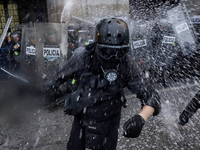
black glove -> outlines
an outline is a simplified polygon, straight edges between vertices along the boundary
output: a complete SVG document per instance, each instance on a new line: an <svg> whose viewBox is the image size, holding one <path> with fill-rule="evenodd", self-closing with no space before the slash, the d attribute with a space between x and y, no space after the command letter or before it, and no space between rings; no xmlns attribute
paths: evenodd
<svg viewBox="0 0 200 150"><path fill-rule="evenodd" d="M123 127L124 131L123 136L127 137L128 138L135 138L139 136L141 132L142 128L145 123L145 120L139 115L135 115L135 116L131 118L125 123Z"/></svg>
<svg viewBox="0 0 200 150"><path fill-rule="evenodd" d="M196 94L195 96L188 104L179 117L179 121L178 124L184 126L187 122L188 124L189 118L190 118L192 117L195 112L196 114L196 111L200 108L200 104L198 99L197 99L199 95L198 94L200 93Z"/></svg>

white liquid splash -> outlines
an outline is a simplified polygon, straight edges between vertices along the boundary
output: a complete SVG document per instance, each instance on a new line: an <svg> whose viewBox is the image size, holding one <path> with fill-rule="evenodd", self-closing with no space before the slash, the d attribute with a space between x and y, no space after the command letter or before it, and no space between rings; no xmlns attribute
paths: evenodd
<svg viewBox="0 0 200 150"><path fill-rule="evenodd" d="M73 12L74 5L76 2L76 0L66 0L64 4L64 6L61 17L61 22L63 22L64 16L66 18L70 18L71 14L72 10Z"/></svg>

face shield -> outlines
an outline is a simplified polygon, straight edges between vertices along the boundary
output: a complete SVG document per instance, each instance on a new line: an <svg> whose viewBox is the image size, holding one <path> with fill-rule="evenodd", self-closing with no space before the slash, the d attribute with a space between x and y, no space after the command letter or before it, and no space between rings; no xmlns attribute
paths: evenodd
<svg viewBox="0 0 200 150"><path fill-rule="evenodd" d="M79 43L84 42L88 41L87 40L88 32L85 30L80 30L79 29L78 34Z"/></svg>
<svg viewBox="0 0 200 150"><path fill-rule="evenodd" d="M112 68L116 68L116 67L119 63L120 59L124 57L127 53L128 52L130 47L129 44L129 32L127 24L123 20L115 18L106 18L108 19L104 19L99 22L96 27L95 40L96 44L95 51L98 57L97 57L100 63L103 67L111 69Z"/></svg>
<svg viewBox="0 0 200 150"><path fill-rule="evenodd" d="M112 58L119 59L123 58L128 52L130 47L129 45L114 46L102 44L98 44L97 42L96 47L96 51L99 56L106 60L108 60Z"/></svg>
<svg viewBox="0 0 200 150"><path fill-rule="evenodd" d="M15 43L17 43L21 41L21 31L17 30L16 30L12 32L11 37L12 41Z"/></svg>
<svg viewBox="0 0 200 150"><path fill-rule="evenodd" d="M16 43L18 43L20 40L20 36L17 34L13 34L11 37L13 42Z"/></svg>
<svg viewBox="0 0 200 150"><path fill-rule="evenodd" d="M76 38L74 26L68 26L68 37L70 40L69 41L77 39Z"/></svg>

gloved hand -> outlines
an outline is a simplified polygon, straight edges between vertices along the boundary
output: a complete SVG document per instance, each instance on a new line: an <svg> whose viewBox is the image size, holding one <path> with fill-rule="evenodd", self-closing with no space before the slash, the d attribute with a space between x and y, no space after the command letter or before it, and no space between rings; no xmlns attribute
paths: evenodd
<svg viewBox="0 0 200 150"><path fill-rule="evenodd" d="M123 127L124 131L123 136L127 137L128 138L135 138L139 136L141 132L142 128L145 123L145 120L139 115L135 115L135 116L131 118L125 123Z"/></svg>

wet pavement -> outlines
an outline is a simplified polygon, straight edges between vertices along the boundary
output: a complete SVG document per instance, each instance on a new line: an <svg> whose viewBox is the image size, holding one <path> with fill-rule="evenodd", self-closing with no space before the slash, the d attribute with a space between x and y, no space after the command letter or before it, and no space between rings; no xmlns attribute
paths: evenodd
<svg viewBox="0 0 200 150"><path fill-rule="evenodd" d="M41 103L42 96L33 92L33 91L25 89L20 89L19 86L9 80L0 80L0 150L13 150L17 149L24 150L61 150L66 149L66 144L69 137L73 116L63 115L63 108L61 107L55 109L51 112L42 108ZM128 93L127 92L128 107L122 110L122 114L121 125L119 130L119 134L117 150L191 150L196 150L200 148L200 136L199 110L190 120L190 122L180 129L176 128L176 122L180 113L198 90L197 86L186 86L182 88L169 88L166 90L160 90L160 94L162 103L162 112L156 117L151 116L145 124L141 134L137 139L126 138L122 136L122 126L125 121L140 111L140 101Z"/></svg>

